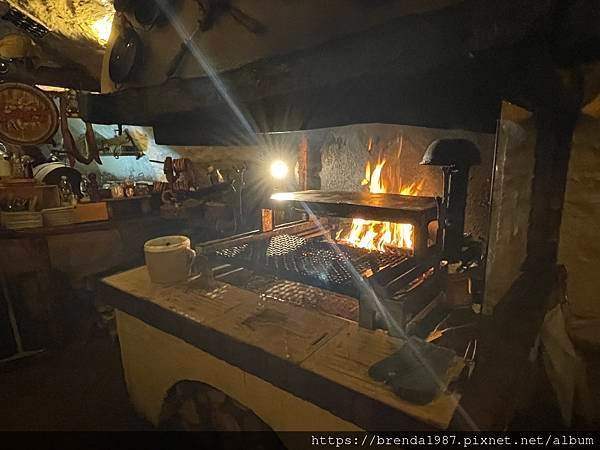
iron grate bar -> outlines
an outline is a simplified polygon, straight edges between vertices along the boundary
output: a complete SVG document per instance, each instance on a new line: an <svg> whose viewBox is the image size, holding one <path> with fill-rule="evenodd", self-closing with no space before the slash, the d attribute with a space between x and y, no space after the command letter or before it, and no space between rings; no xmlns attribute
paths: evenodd
<svg viewBox="0 0 600 450"><path fill-rule="evenodd" d="M298 235L284 234L271 237L262 247L252 243L221 249L215 252L215 256L224 261L230 261L255 270L270 273L283 278L357 297L359 294L361 282L355 279L352 268L367 279L384 271L399 267L409 259L409 250L383 253L324 241L320 237L308 239ZM252 261L262 261L258 266Z"/></svg>

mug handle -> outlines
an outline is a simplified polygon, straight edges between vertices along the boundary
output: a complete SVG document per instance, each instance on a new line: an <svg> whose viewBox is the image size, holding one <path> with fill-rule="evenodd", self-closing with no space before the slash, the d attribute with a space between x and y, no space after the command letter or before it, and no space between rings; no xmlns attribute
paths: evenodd
<svg viewBox="0 0 600 450"><path fill-rule="evenodd" d="M171 190L166 190L161 193L161 198L162 202L167 204L172 203L174 203L174 196Z"/></svg>
<svg viewBox="0 0 600 450"><path fill-rule="evenodd" d="M188 275L190 275L192 271L194 264L197 255L195 250L190 248L186 248L186 250L188 257Z"/></svg>

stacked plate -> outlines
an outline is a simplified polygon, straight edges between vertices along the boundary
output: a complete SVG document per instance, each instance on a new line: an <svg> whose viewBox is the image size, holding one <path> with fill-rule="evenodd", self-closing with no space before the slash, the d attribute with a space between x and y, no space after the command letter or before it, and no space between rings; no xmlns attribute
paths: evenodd
<svg viewBox="0 0 600 450"><path fill-rule="evenodd" d="M67 225L72 224L76 222L75 212L75 208L72 206L67 206L63 207L49 208L42 210L43 220L45 226L56 226Z"/></svg>
<svg viewBox="0 0 600 450"><path fill-rule="evenodd" d="M43 226L42 214L39 212L33 212L26 211L22 212L4 212L0 213L0 222L4 228L15 230L30 228L37 228Z"/></svg>

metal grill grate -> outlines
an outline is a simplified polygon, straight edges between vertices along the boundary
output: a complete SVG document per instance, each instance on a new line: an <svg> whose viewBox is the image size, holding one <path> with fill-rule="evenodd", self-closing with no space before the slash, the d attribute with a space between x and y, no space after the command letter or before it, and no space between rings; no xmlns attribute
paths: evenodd
<svg viewBox="0 0 600 450"><path fill-rule="evenodd" d="M284 255L296 250L303 246L307 244L307 240L301 237L293 235L286 234L272 237L269 243L266 253L266 257L271 257Z"/></svg>
<svg viewBox="0 0 600 450"><path fill-rule="evenodd" d="M273 301L291 304L296 306L315 309L354 321L358 321L358 303L353 299L326 291L301 283L284 280L277 280L261 293L261 298L268 301Z"/></svg>
<svg viewBox="0 0 600 450"><path fill-rule="evenodd" d="M249 252L250 248L248 244L243 244L243 245L231 247L223 249L216 251L216 255L223 258L236 258L246 256L245 254Z"/></svg>
<svg viewBox="0 0 600 450"><path fill-rule="evenodd" d="M380 253L333 243L317 239L306 239L299 236L286 234L272 237L269 241L257 246L246 244L217 251L215 255L230 262L235 262L244 266L265 271L284 278L309 284L318 287L354 296L358 296L363 277L369 277L386 267L398 264L406 260L409 252Z"/></svg>

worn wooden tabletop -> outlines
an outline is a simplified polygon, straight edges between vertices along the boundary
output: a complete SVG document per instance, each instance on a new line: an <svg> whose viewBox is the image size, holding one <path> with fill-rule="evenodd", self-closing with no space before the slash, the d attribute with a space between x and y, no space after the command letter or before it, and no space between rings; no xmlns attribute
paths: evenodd
<svg viewBox="0 0 600 450"><path fill-rule="evenodd" d="M447 392L425 405L418 405L402 400L383 384L370 379L367 372L371 365L398 350L405 343L382 332L360 328L353 322L317 311L264 300L256 293L223 283L208 292L195 282L169 286L161 286L151 283L146 267L140 267L102 279L107 300L116 307L182 339L270 382L296 395L304 398L366 429L384 429L388 427L411 429L446 428L454 415L460 396ZM244 353L255 352L266 355L283 363L253 367L251 361L261 358L241 358L237 349L241 343L244 347ZM448 379L455 378L463 367L462 359L457 358L447 374ZM362 412L346 406L351 398L366 406ZM208 333L215 339L194 339L196 333ZM317 385L326 387L317 395L311 392ZM279 367L288 372L283 376L275 373ZM221 343L213 348L208 344L218 339Z"/></svg>

